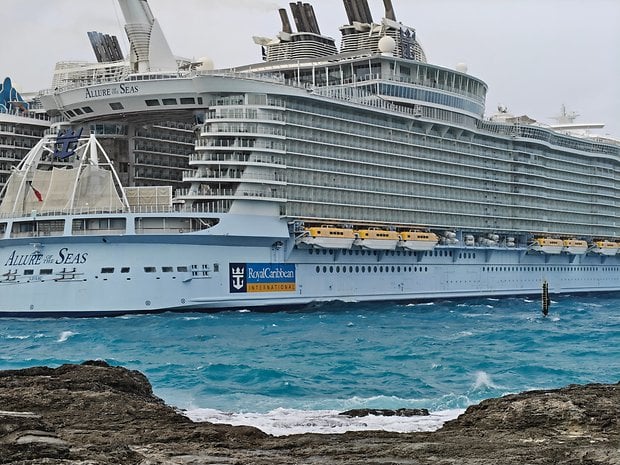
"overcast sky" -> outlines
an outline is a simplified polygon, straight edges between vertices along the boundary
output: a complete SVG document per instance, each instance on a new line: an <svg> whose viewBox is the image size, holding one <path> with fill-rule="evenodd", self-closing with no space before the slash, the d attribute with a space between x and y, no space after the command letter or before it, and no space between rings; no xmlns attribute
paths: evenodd
<svg viewBox="0 0 620 465"><path fill-rule="evenodd" d="M562 104L581 115L577 121L607 123L604 132L620 137L620 3L616 0L393 0L398 20L415 28L429 62L451 68L460 62L467 63L469 73L488 83L487 115L494 113L498 104L505 104L512 114L525 114L544 123L552 123ZM1 30L0 79L10 75L15 86L22 91L33 91L49 87L55 62L63 60L95 60L86 33L92 30L117 35L126 52L127 41L122 28L123 20L116 0L2 0L3 26ZM210 57L218 68L260 62L260 48L253 43L252 35L274 37L281 28L277 7L288 7L288 1L270 0L149 0L150 7L160 22L174 53L187 58ZM322 33L340 40L339 27L348 21L342 0L305 0L313 4ZM374 18L377 22L384 14L382 0L368 0Z"/></svg>

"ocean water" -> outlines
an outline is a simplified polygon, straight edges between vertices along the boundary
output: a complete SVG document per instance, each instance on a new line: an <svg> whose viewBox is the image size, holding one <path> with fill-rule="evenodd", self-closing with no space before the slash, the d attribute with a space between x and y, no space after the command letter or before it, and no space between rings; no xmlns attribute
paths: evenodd
<svg viewBox="0 0 620 465"><path fill-rule="evenodd" d="M484 299L416 304L375 303L369 304L327 304L309 311L265 313L242 311L207 314L166 314L84 319L0 319L0 369L14 369L42 365L55 367L65 363L80 363L91 358L141 371L151 380L155 394L196 420L251 425L277 435L305 432L336 432L365 429L380 429L405 432L436 429L446 420L455 417L467 407L486 398L533 389L560 387L571 383L620 382L620 294L599 295L554 297L549 315L542 317L539 300L522 298ZM418 418L374 417L351 419L337 414L345 409L360 408L428 408L432 415Z"/></svg>

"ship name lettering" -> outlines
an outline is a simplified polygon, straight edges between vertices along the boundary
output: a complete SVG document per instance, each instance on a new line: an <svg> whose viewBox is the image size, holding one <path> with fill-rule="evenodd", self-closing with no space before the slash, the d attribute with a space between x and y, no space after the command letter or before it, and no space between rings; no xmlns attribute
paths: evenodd
<svg viewBox="0 0 620 465"><path fill-rule="evenodd" d="M89 88L85 89L87 99L91 98L109 96L112 94L112 89L108 88L100 89L89 90Z"/></svg>
<svg viewBox="0 0 620 465"><path fill-rule="evenodd" d="M19 255L15 249L9 257L4 266L20 266L39 265L43 256L40 252L34 252L30 254Z"/></svg>
<svg viewBox="0 0 620 465"><path fill-rule="evenodd" d="M120 94L127 94L139 92L139 87L134 85L130 85L122 84L122 83L119 85L120 89Z"/></svg>
<svg viewBox="0 0 620 465"><path fill-rule="evenodd" d="M88 253L71 253L68 248L63 248L59 250L58 258L55 263L58 264L70 265L75 264L84 264L87 260Z"/></svg>

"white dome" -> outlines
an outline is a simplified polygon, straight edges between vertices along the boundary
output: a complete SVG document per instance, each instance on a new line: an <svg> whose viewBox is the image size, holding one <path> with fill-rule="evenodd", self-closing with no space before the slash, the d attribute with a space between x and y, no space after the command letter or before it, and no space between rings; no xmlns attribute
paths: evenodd
<svg viewBox="0 0 620 465"><path fill-rule="evenodd" d="M396 48L396 43L394 39L392 37L388 36L384 36L379 40L378 45L379 51L382 53L386 53L390 54L394 52Z"/></svg>
<svg viewBox="0 0 620 465"><path fill-rule="evenodd" d="M467 73L468 69L467 65L468 64L460 62L462 63L457 63L457 65L455 67L456 71L463 73Z"/></svg>
<svg viewBox="0 0 620 465"><path fill-rule="evenodd" d="M197 66L196 70L202 71L206 71L213 70L214 68L214 63L212 59L208 57L203 57L198 60L201 64Z"/></svg>

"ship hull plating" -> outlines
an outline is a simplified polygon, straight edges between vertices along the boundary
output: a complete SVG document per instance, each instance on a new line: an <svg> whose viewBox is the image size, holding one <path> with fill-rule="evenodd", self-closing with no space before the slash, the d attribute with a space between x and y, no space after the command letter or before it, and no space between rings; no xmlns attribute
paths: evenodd
<svg viewBox="0 0 620 465"><path fill-rule="evenodd" d="M620 291L620 256L545 254L523 248L439 246L430 251L409 251L400 247L395 250L370 250L355 246L347 250L314 248L301 244L295 246L295 238L283 220L265 219L265 229L272 233L262 236L227 233L223 228L215 227L207 233L185 234L176 233L146 236L37 237L2 241L0 271L0 314L25 316L70 315L78 316L171 311L211 311L242 308L261 309L284 309L327 301L401 301L488 296L537 295L546 279L551 293Z"/></svg>

